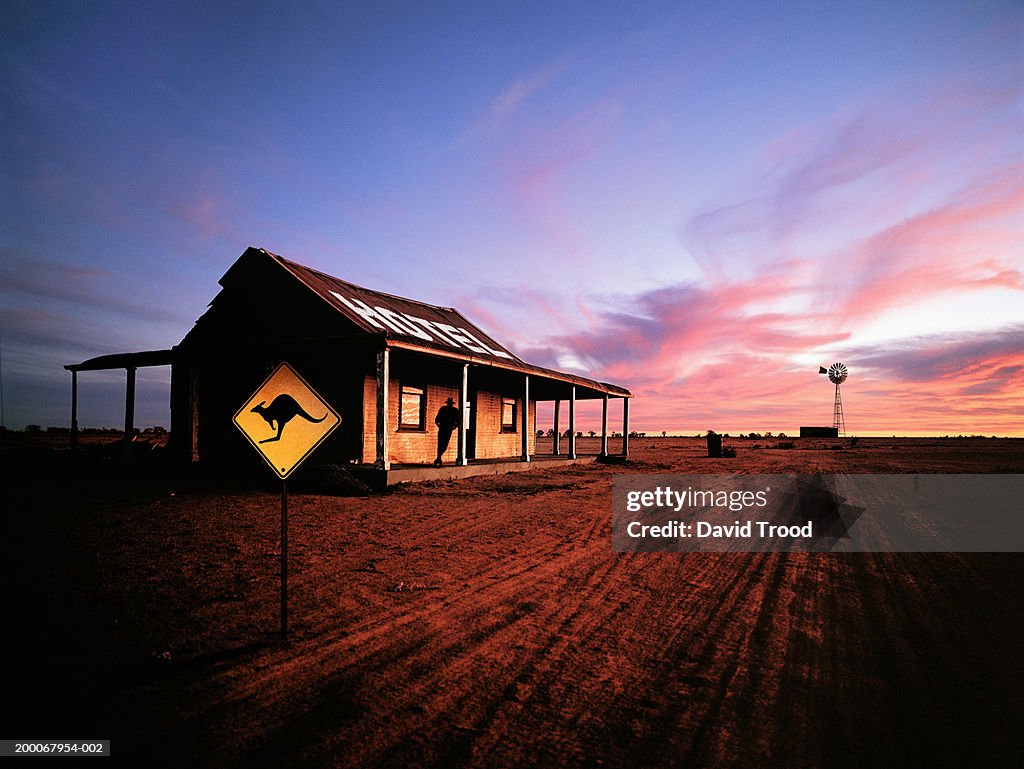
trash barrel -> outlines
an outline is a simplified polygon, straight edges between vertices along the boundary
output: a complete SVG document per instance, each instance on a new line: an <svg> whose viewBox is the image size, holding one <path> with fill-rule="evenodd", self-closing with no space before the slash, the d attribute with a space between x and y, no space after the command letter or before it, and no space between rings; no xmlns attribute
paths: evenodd
<svg viewBox="0 0 1024 769"><path fill-rule="evenodd" d="M708 457L717 458L722 458L722 436L719 434L707 434L707 441Z"/></svg>

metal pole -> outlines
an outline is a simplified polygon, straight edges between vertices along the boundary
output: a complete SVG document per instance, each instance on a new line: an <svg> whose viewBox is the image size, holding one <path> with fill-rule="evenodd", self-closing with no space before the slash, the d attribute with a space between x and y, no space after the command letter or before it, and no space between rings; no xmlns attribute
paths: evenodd
<svg viewBox="0 0 1024 769"><path fill-rule="evenodd" d="M282 639L287 638L288 628L288 596L287 587L288 565L287 559L288 543L288 515L287 504L288 498L286 478L282 482L281 509L281 593L280 616L280 631Z"/></svg>

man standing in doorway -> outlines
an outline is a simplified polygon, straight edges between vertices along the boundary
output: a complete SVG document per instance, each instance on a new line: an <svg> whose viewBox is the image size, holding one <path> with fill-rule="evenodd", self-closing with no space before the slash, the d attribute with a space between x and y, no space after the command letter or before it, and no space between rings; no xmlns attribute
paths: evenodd
<svg viewBox="0 0 1024 769"><path fill-rule="evenodd" d="M437 456L434 462L434 466L441 466L443 453L447 450L453 431L459 426L460 412L454 405L454 399L450 397L446 400L446 405L439 409L434 421L438 429L437 446L438 444Z"/></svg>

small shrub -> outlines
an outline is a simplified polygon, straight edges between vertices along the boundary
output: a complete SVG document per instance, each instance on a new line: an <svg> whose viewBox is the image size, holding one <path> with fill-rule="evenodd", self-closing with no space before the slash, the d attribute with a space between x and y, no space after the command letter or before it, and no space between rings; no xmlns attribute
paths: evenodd
<svg viewBox="0 0 1024 769"><path fill-rule="evenodd" d="M736 452L735 448L731 447L723 447L722 452L722 456L726 458L733 458L736 456Z"/></svg>

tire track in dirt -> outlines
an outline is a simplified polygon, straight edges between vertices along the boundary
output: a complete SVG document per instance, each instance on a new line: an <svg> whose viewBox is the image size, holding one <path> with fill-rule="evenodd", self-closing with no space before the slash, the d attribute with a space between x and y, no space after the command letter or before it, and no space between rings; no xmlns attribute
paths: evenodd
<svg viewBox="0 0 1024 769"><path fill-rule="evenodd" d="M619 561L620 584L608 586L611 601L582 603L576 611L592 614L597 618L596 628L587 638L597 636L594 644L571 644L563 654L536 671L529 698L504 714L503 728L485 736L475 748L473 765L486 766L507 762L513 754L530 754L542 765L581 765L593 758L591 741L586 735L594 733L593 725L598 722L610 726L616 722L607 718L625 701L644 698L647 688L642 669L629 658L613 658L614 669L609 670L600 664L600 651L608 647L650 636L650 609L667 595L663 590L638 590L634 583L639 563L653 564L643 555L612 556ZM669 562L662 561L646 571L645 577L658 583L673 584L676 571ZM680 616L662 626L659 631L672 635L686 625L685 617ZM602 754L610 761L615 753L606 747ZM541 736L542 740L524 742L524 738Z"/></svg>
<svg viewBox="0 0 1024 769"><path fill-rule="evenodd" d="M453 660L430 671L430 678L424 682L415 680L401 660L387 671L387 678L395 681L394 686L387 689L389 706L392 712L401 712L413 706L426 713L444 713L447 718L461 725L461 729L445 730L448 734L458 736L480 728L486 717L476 717L478 694L473 686L475 668L488 661L512 642L519 631L515 626L525 615L515 611L509 613L496 611L507 598L507 592L491 591L486 603L474 609L468 617L459 617L459 623L471 628L479 621L478 613L499 615L488 627L449 638L439 650L429 647L422 651L433 659ZM578 633L582 637L586 631L578 625L578 611L562 619L550 644L532 655L531 660L537 660L537 654L555 654L559 645L566 642L557 640ZM420 724L414 724L392 735L400 745L410 732L422 734ZM522 585L509 583L510 591L527 598L542 598L533 584L524 586L534 588L533 594L524 594ZM491 673L500 673L509 679L522 678L522 671L506 665ZM357 751L352 765L364 764L373 757ZM446 741L442 733L431 740L435 750ZM460 748L458 739L450 750L450 758L458 755ZM553 564L551 572L564 571L566 564ZM539 585L546 575L530 575ZM387 750L392 756L396 755L396 744L391 744ZM505 692L498 691L498 702L510 692L507 686ZM342 736L351 745L361 742ZM549 624L553 618L544 616L543 621ZM423 697L422 693L432 691L432 696ZM446 758L439 765L448 765ZM438 688L437 683L447 684ZM528 660L527 665L536 664Z"/></svg>
<svg viewBox="0 0 1024 769"><path fill-rule="evenodd" d="M537 680L545 677L575 645L585 645L604 618L597 613L588 612L592 603L565 604L549 606L547 613L533 620L527 632L541 629L546 641L533 646L529 654L502 668L500 680L505 682L503 688L499 685L489 700L481 703L476 687L462 687L453 693L439 692L424 703L427 712L445 714L464 727L451 733L452 737L432 743L431 749L437 751L437 766L462 765L482 735L491 733L501 710L522 710L522 703L528 701ZM594 553L583 563L579 561L558 568L557 583L563 587L567 581L581 580L586 585L612 584L616 571L622 566L602 553ZM469 656L468 668L475 667L478 659L504 656L514 636L525 629L515 626L520 618L514 615L507 616L508 624L503 623L504 637L493 637ZM510 585L511 590L530 589L531 597L540 599L555 586L535 582L531 585ZM604 602L611 587L588 594L590 601ZM445 671L444 678L451 680L451 673L459 675L465 672L456 668ZM568 570L582 570L578 576L564 574ZM542 604L531 601L532 605L540 608Z"/></svg>
<svg viewBox="0 0 1024 769"><path fill-rule="evenodd" d="M644 723L644 731L667 736L663 741L644 742L631 756L641 765L658 765L667 760L684 765L706 765L720 752L719 735L715 727L733 695L732 686L749 661L751 629L770 608L774 591L765 591L761 586L765 579L775 583L780 572L771 553L718 554L710 586L693 606L691 611L680 615L681 629L698 628L682 645L672 650L644 687L656 703L651 718ZM690 699L682 709L660 707L660 698L668 691L699 691L700 699Z"/></svg>
<svg viewBox="0 0 1024 769"><path fill-rule="evenodd" d="M561 720L547 710L531 708L539 729L546 724L544 745L529 744L530 755L538 750L541 762L572 766L586 761L588 748L572 732L578 726L581 732L595 734L607 725L630 720L639 711L650 711L651 717L636 725L639 733L658 732L661 723L654 713L663 712L666 692L675 692L694 684L702 688L716 683L705 665L701 671L707 679L687 673L694 668L702 669L701 657L710 657L707 649L722 626L729 621L722 609L731 606L750 578L741 568L731 574L721 568L725 560L701 558L689 561L707 567L704 574L689 572L688 576L713 577L702 592L721 594L719 601L693 601L680 605L680 593L661 591L649 594L656 599L637 606L631 616L616 615L602 618L620 634L639 629L641 635L656 632L652 642L636 652L663 661L652 676L648 665L631 666L626 677L628 683L616 692L600 686L588 689L577 684L603 680L599 671L563 668L546 682L548 696L544 697L544 687L538 690L536 699L563 703L570 712L569 718ZM676 645L677 638L698 635L706 648L697 651L693 645ZM524 747L502 742L500 756L486 756L498 759ZM653 578L672 584L673 570L662 568ZM643 748L630 752L629 763L643 759ZM655 629L644 623L653 615L662 618ZM607 758L615 752L603 744L601 754ZM564 733L551 735L552 723ZM633 569L633 556L622 558ZM560 688L566 680L574 682L568 689ZM682 659L687 672L680 675L679 669ZM531 734L519 723L519 733ZM574 698L574 689L586 689ZM674 725L677 715L667 715ZM658 566L667 566L672 562L662 561ZM675 686L665 687L674 680ZM486 759L478 765L488 765ZM703 625L706 635L699 630Z"/></svg>
<svg viewBox="0 0 1024 769"><path fill-rule="evenodd" d="M938 766L970 762L964 748L943 753L954 742L995 744L1013 716L998 711L1022 699L1011 685L1022 680L1020 663L995 661L1019 653L1021 590L999 580L999 575L1019 575L1019 563L960 556L878 557L852 555L704 554L655 558L611 553L608 538L608 472L587 475L579 493L550 487L533 496L481 483L443 491L341 502L310 497L297 506L303 516L334 516L325 527L347 543L342 549L310 523L308 545L296 555L294 594L317 597L289 643L246 653L234 660L173 672L156 687L127 693L128 707L139 706L143 735L167 746L182 741L196 763L229 767L269 763L284 766L587 766L602 758L604 766L879 766L928 758ZM830 472L838 466L839 453L824 452L800 472ZM436 590L391 593L388 587L405 578L438 585ZM273 618L275 595L268 590L257 609ZM937 747L917 753L922 740L933 737ZM365 537L350 533L360 523L371 526ZM964 653L983 657L965 664Z"/></svg>
<svg viewBox="0 0 1024 769"><path fill-rule="evenodd" d="M467 622L472 623L491 610L491 606L513 594L501 587L498 577L518 590L522 589L521 578L527 577L535 582L566 568L585 554L571 539L559 548L564 551L552 557L549 548L539 545L518 558L515 567L510 570L507 564L497 564L470 581L468 587L445 599L435 600L397 616L388 616L369 621L337 640L315 638L316 648L307 649L305 645L293 651L281 666L305 668L310 682L322 686L330 684L317 667L318 661L328 658L344 658L347 662L333 672L335 676L357 666L362 670L369 664L374 669L387 667L394 663L395 653L380 655L376 665L373 658L383 644L394 644L405 628L441 610L464 604L471 605ZM248 671L228 670L200 684L201 688L190 693L199 701L207 701L213 690L227 688L230 694L215 705L192 714L192 721L206 723L211 719L218 722L218 715L229 717L226 729L233 729L266 716L267 712L252 712L252 703L267 702L266 710L272 709L274 703L287 698L287 690L304 685L293 676L284 683L284 677L271 674L268 666L264 675L253 677ZM598 544L597 535L604 524L595 517L583 538ZM601 549L608 547L606 541L600 541Z"/></svg>

